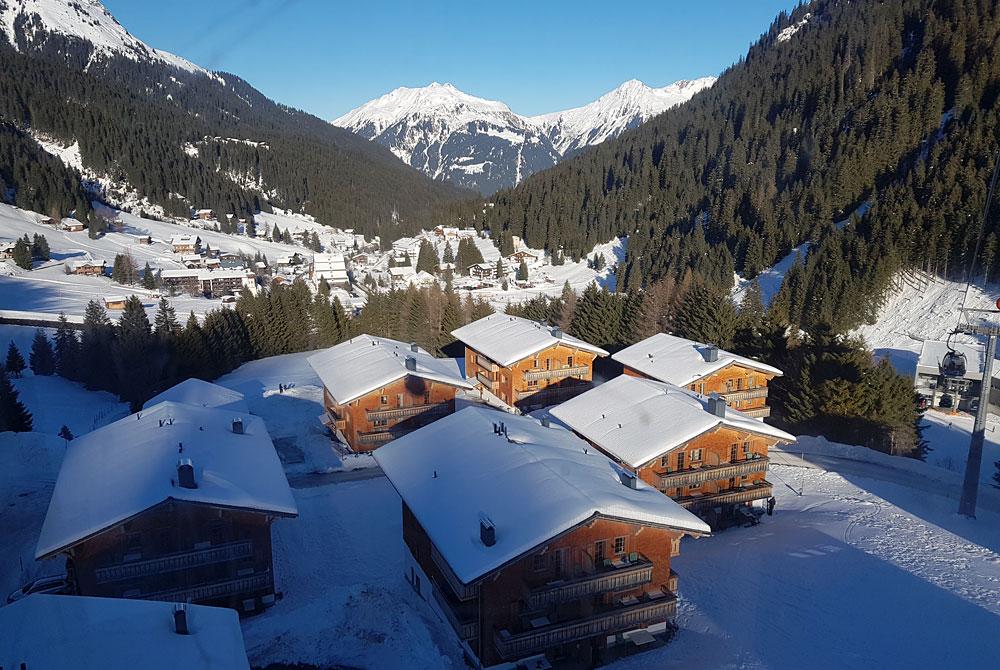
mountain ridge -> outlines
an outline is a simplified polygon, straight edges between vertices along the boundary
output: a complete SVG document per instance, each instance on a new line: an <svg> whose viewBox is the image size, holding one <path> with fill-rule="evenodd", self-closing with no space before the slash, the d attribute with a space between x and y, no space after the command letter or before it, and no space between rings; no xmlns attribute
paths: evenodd
<svg viewBox="0 0 1000 670"><path fill-rule="evenodd" d="M529 175L554 165L567 156L616 136L683 102L715 82L714 76L679 81L661 88L653 88L635 79L629 80L585 106L529 117L515 113L503 102L479 97L463 92L452 84L435 82L423 87L399 87L350 111L330 122L387 147L402 160L433 178L446 180L487 194L518 184Z"/></svg>

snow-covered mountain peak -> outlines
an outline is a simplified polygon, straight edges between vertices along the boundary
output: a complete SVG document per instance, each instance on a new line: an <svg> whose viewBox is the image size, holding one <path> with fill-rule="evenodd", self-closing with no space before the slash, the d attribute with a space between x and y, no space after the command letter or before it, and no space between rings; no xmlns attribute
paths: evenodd
<svg viewBox="0 0 1000 670"><path fill-rule="evenodd" d="M103 5L99 0L0 0L0 34L18 50L22 46L14 36L20 33L29 46L44 40L46 33L78 38L93 45L93 57L117 55L137 61L149 60L156 61L190 72L199 72L212 76L209 72L176 55L150 47L127 31ZM19 25L19 30L15 31L15 25Z"/></svg>

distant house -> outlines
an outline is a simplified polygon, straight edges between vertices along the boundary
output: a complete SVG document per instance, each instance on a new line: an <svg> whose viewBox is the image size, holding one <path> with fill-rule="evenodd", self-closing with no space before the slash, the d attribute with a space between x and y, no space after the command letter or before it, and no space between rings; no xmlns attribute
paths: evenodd
<svg viewBox="0 0 1000 670"><path fill-rule="evenodd" d="M459 239L459 229L456 227L438 226L433 229L434 235L443 241Z"/></svg>
<svg viewBox="0 0 1000 670"><path fill-rule="evenodd" d="M472 384L466 381L455 359L438 359L416 345L383 338L362 335L310 356L308 361L324 385L324 421L331 429L340 431L349 447L357 452L374 450L389 441L454 411L456 394L460 391L472 389Z"/></svg>
<svg viewBox="0 0 1000 670"><path fill-rule="evenodd" d="M522 260L529 265L537 262L539 257L535 254L524 250L520 250L507 257L511 264L512 265L519 265Z"/></svg>
<svg viewBox="0 0 1000 670"><path fill-rule="evenodd" d="M402 537L408 551L404 561L405 577L424 601L452 626L473 668L590 668L603 662L613 646L626 650L670 637L669 623L676 614L678 576L671 567L671 559L679 554L682 536L708 536L711 528L692 514L611 462L607 457L564 429L546 426L533 418L506 414L479 407L469 407L396 440L375 452L374 457L402 499Z"/></svg>
<svg viewBox="0 0 1000 670"><path fill-rule="evenodd" d="M126 296L115 295L113 296L104 296L104 304L107 309L118 310L123 310L126 304L127 298Z"/></svg>
<svg viewBox="0 0 1000 670"><path fill-rule="evenodd" d="M410 237L404 237L393 242L392 247L393 256L402 257L408 255L413 261L417 258L421 244L421 240Z"/></svg>
<svg viewBox="0 0 1000 670"><path fill-rule="evenodd" d="M926 398L929 406L967 411L972 411L980 395L985 359L985 347L979 343L954 343L950 345L955 351L964 355L966 360L966 371L962 377L946 377L941 374L940 364L949 349L949 344L943 341L925 340L922 344L914 375L914 389ZM990 404L998 405L1000 384L1000 362L993 360Z"/></svg>
<svg viewBox="0 0 1000 670"><path fill-rule="evenodd" d="M410 265L406 265L389 268L390 280L393 288L404 288L409 285L411 279L416 276L416 271L414 267Z"/></svg>
<svg viewBox="0 0 1000 670"><path fill-rule="evenodd" d="M0 668L28 670L38 668L73 668L77 670L106 670L112 668L141 668L145 670L250 670L238 617L231 609L143 600L36 594L0 609Z"/></svg>
<svg viewBox="0 0 1000 670"><path fill-rule="evenodd" d="M106 261L102 259L96 259L92 260L85 260L69 261L67 264L72 274L79 275L102 275L106 267Z"/></svg>
<svg viewBox="0 0 1000 670"><path fill-rule="evenodd" d="M0 242L0 260L8 260L13 258L13 253L16 245L15 241L5 241Z"/></svg>
<svg viewBox="0 0 1000 670"><path fill-rule="evenodd" d="M241 269L225 270L221 269L217 270L191 268L180 270L164 270L159 274L163 286L187 293L191 295L202 295L210 297L239 293L243 288L252 288L254 273Z"/></svg>
<svg viewBox="0 0 1000 670"><path fill-rule="evenodd" d="M62 220L61 225L62 230L69 232L81 232L86 228L85 224L73 218L66 218Z"/></svg>
<svg viewBox="0 0 1000 670"><path fill-rule="evenodd" d="M136 234L132 236L138 244L145 245L152 245L152 239L151 235L145 234Z"/></svg>
<svg viewBox="0 0 1000 670"><path fill-rule="evenodd" d="M707 520L715 528L740 522L744 517L740 509L771 497L774 489L766 479L769 449L778 444L795 442L794 436L727 406L722 396L704 397L674 385L636 376L621 375L549 410L554 417L641 479Z"/></svg>
<svg viewBox="0 0 1000 670"><path fill-rule="evenodd" d="M496 263L479 263L471 265L467 269L467 274L473 277L481 279L498 279L502 278L497 273L497 267ZM505 264L504 268L505 274L507 269Z"/></svg>
<svg viewBox="0 0 1000 670"><path fill-rule="evenodd" d="M640 376L684 387L702 395L717 393L723 396L729 405L751 416L759 418L769 416L770 411L767 405L768 384L772 378L783 375L781 370L751 358L740 356L714 346L663 333L659 333L615 353L612 358L623 364L625 375Z"/></svg>
<svg viewBox="0 0 1000 670"><path fill-rule="evenodd" d="M143 409L151 408L160 403L168 401L192 406L229 410L243 414L248 414L249 410L243 394L239 392L213 383L194 378L190 378L181 382L152 398L143 405Z"/></svg>
<svg viewBox="0 0 1000 670"><path fill-rule="evenodd" d="M171 237L170 244L174 253L183 255L200 254L201 248L201 241L199 236L191 234L179 234Z"/></svg>
<svg viewBox="0 0 1000 670"><path fill-rule="evenodd" d="M195 212L195 218L202 220L211 220L215 218L214 210L210 209L200 209Z"/></svg>
<svg viewBox="0 0 1000 670"><path fill-rule="evenodd" d="M222 605L244 612L257 611L275 602L270 526L275 519L297 516L297 509L280 462L263 421L253 415L174 402L163 402L75 439L62 464L36 550L38 560L65 554L73 590L81 595Z"/></svg>
<svg viewBox="0 0 1000 670"><path fill-rule="evenodd" d="M496 313L455 330L450 333L465 345L465 375L508 404L526 410L553 404L583 392L591 386L593 360L599 356L608 356L608 351L564 333L560 329L519 317Z"/></svg>
<svg viewBox="0 0 1000 670"><path fill-rule="evenodd" d="M313 257L310 273L310 278L317 283L325 279L330 285L339 286L347 286L349 282L345 259L342 253L333 253L323 254L317 253Z"/></svg>
<svg viewBox="0 0 1000 670"><path fill-rule="evenodd" d="M365 269L374 265L374 258L371 254L365 253L360 253L351 257L351 264L356 268L365 268Z"/></svg>

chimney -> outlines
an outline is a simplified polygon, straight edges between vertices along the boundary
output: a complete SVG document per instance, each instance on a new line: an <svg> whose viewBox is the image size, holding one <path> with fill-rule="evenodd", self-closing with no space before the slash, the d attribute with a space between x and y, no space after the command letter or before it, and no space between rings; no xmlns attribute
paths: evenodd
<svg viewBox="0 0 1000 670"><path fill-rule="evenodd" d="M706 362L714 362L718 361L718 357L719 351L717 346L713 344L714 345L708 345L704 350L704 355Z"/></svg>
<svg viewBox="0 0 1000 670"><path fill-rule="evenodd" d="M549 428L550 426L550 421L549 417L546 416L541 418L541 422L540 422L542 427Z"/></svg>
<svg viewBox="0 0 1000 670"><path fill-rule="evenodd" d="M551 332L554 338L561 339L563 338L563 333L562 329L558 327L554 327Z"/></svg>
<svg viewBox="0 0 1000 670"><path fill-rule="evenodd" d="M414 353L418 353L419 348L417 344L418 343L412 342L410 344L410 351Z"/></svg>
<svg viewBox="0 0 1000 670"><path fill-rule="evenodd" d="M492 521L487 516L480 516L480 538L483 544L488 547L494 546L496 542L496 536L495 527Z"/></svg>
<svg viewBox="0 0 1000 670"><path fill-rule="evenodd" d="M195 478L193 463L190 458L183 458L178 461L177 468L178 483L180 487L191 489L196 489L197 485Z"/></svg>
<svg viewBox="0 0 1000 670"><path fill-rule="evenodd" d="M719 417L725 417L726 407L726 399L715 392L708 397L708 411L712 414Z"/></svg>
<svg viewBox="0 0 1000 670"><path fill-rule="evenodd" d="M182 603L178 603L174 606L173 615L175 632L179 635L186 635L190 634L186 613L186 606Z"/></svg>
<svg viewBox="0 0 1000 670"><path fill-rule="evenodd" d="M637 489L637 484L638 478L636 474L629 471L622 471L621 478L622 484L633 490Z"/></svg>
<svg viewBox="0 0 1000 670"><path fill-rule="evenodd" d="M408 371L416 371L416 361L415 357L411 356L407 356L405 359L405 366Z"/></svg>
<svg viewBox="0 0 1000 670"><path fill-rule="evenodd" d="M232 421L232 433L240 435L244 434L244 427L242 418L237 418Z"/></svg>

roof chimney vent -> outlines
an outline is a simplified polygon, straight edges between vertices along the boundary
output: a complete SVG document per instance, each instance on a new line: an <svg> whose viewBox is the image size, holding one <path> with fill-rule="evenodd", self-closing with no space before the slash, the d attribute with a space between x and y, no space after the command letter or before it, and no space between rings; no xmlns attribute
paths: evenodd
<svg viewBox="0 0 1000 670"><path fill-rule="evenodd" d="M562 329L558 327L554 327L551 332L554 337L558 339L562 339L563 337L563 333Z"/></svg>
<svg viewBox="0 0 1000 670"><path fill-rule="evenodd" d="M715 392L708 397L708 411L712 414L719 417L725 417L726 407L726 399Z"/></svg>
<svg viewBox="0 0 1000 670"><path fill-rule="evenodd" d="M242 418L237 418L232 421L232 433L240 435L244 434L244 426Z"/></svg>
<svg viewBox="0 0 1000 670"><path fill-rule="evenodd" d="M414 353L418 353L419 349L418 345L414 342L410 342L410 351Z"/></svg>
<svg viewBox="0 0 1000 670"><path fill-rule="evenodd" d="M487 516L480 516L480 538L483 544L488 547L494 546L496 542L496 533L494 524Z"/></svg>
<svg viewBox="0 0 1000 670"><path fill-rule="evenodd" d="M638 478L636 474L629 471L623 471L621 475L621 480L622 484L633 490L638 488L637 486Z"/></svg>
<svg viewBox="0 0 1000 670"><path fill-rule="evenodd" d="M717 346L713 344L706 347L704 351L704 355L706 362L717 362L718 360L719 350Z"/></svg>
<svg viewBox="0 0 1000 670"><path fill-rule="evenodd" d="M197 487L193 463L190 458L183 458L178 461L177 468L178 483L180 487L190 489L196 489Z"/></svg>
<svg viewBox="0 0 1000 670"><path fill-rule="evenodd" d="M183 603L177 603L174 607L173 614L175 633L181 635L186 635L190 634L186 613L186 605Z"/></svg>
<svg viewBox="0 0 1000 670"><path fill-rule="evenodd" d="M412 356L407 356L405 359L405 366L408 371L416 371L416 358Z"/></svg>
<svg viewBox="0 0 1000 670"><path fill-rule="evenodd" d="M550 426L550 421L549 417L542 417L540 422L542 427L549 428Z"/></svg>

